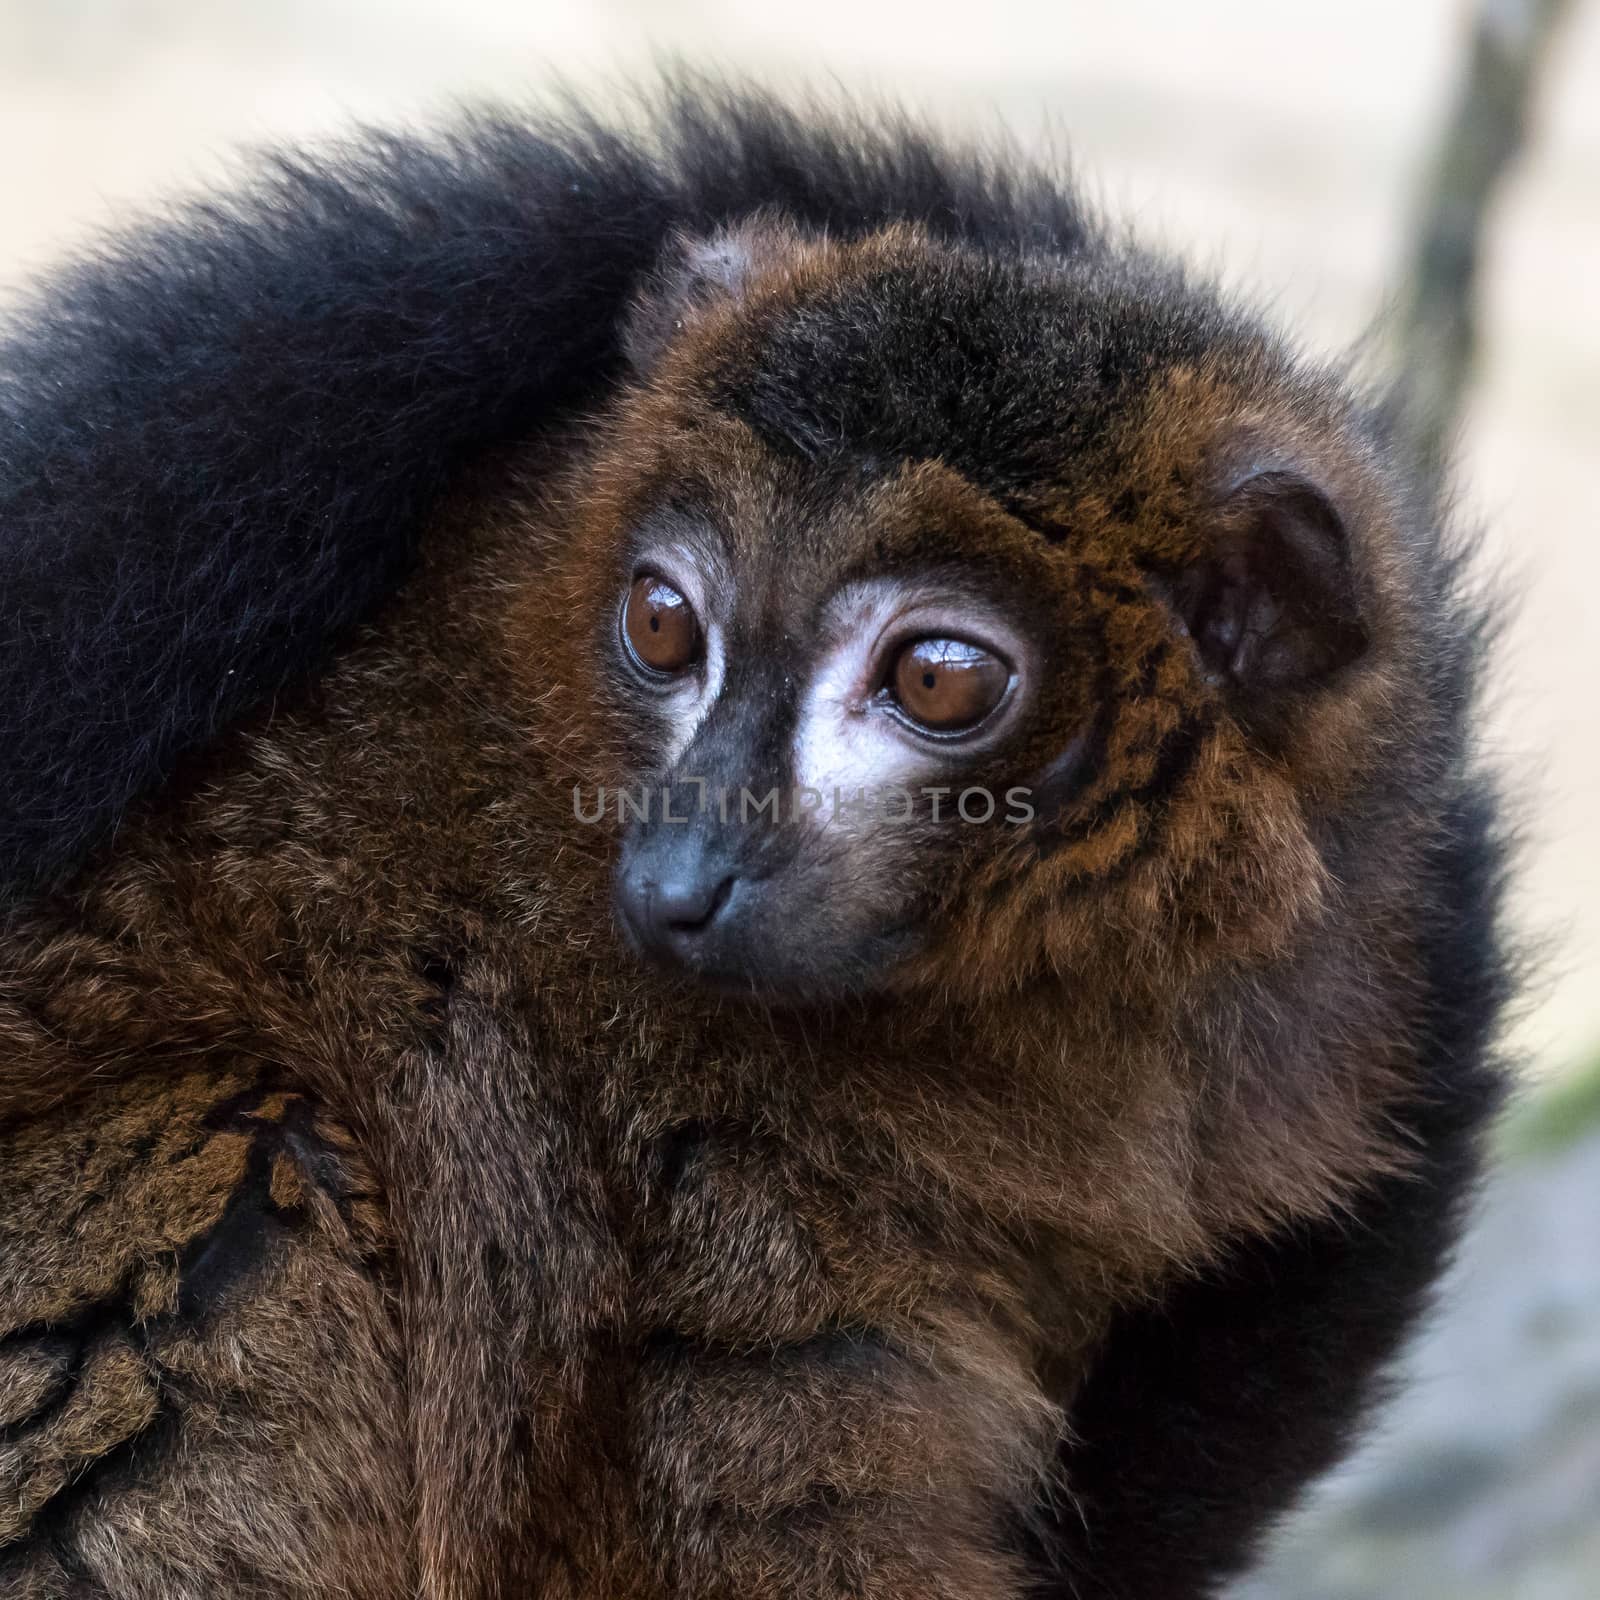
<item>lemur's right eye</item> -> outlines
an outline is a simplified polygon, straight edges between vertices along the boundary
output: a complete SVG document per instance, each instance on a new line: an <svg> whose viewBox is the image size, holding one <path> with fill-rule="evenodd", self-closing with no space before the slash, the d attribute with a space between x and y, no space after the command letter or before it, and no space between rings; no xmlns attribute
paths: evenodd
<svg viewBox="0 0 1600 1600"><path fill-rule="evenodd" d="M926 732L948 735L966 731L984 720L1003 698L1011 678L1010 669L996 655L967 641L945 638L926 638L912 641L896 656L887 687L891 698L905 718Z"/></svg>
<svg viewBox="0 0 1600 1600"><path fill-rule="evenodd" d="M647 673L673 676L697 662L701 652L701 630L693 609L682 594L658 575L647 573L636 578L627 595L622 618L622 633L631 656Z"/></svg>

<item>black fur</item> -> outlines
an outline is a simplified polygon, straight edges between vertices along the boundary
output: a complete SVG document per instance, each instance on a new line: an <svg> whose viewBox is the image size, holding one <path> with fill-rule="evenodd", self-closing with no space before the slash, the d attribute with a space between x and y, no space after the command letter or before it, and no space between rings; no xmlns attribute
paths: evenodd
<svg viewBox="0 0 1600 1600"><path fill-rule="evenodd" d="M844 235L913 217L946 237L1060 253L1103 248L1072 197L1045 173L1011 157L952 152L905 126L801 116L694 87L677 92L650 136L632 139L575 116L557 124L483 118L440 143L374 136L340 158L280 157L242 200L204 204L114 241L61 273L24 307L0 353L0 728L8 771L0 797L0 906L57 882L109 834L134 798L168 778L181 755L319 664L349 626L371 612L406 571L432 504L474 455L547 426L601 394L620 361L626 306L669 238L771 207ZM1246 1558L1257 1534L1344 1445L1436 1272L1476 1167L1476 1137L1497 1096L1485 1053L1504 985L1496 933L1498 858L1488 811L1467 782L1437 863L1436 939L1431 949L1432 1092L1412 1112L1420 1172L1378 1185L1346 1218L1282 1238L1124 1322L1077 1408L1069 1468L1076 1499L1041 1523L1058 1594L1084 1600L1168 1600L1199 1594ZM1443 691L1463 690L1464 659Z"/></svg>

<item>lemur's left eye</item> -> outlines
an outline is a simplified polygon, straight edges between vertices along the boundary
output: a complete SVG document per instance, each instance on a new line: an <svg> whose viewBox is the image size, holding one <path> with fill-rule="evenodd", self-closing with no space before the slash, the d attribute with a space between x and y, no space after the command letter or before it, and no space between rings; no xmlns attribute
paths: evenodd
<svg viewBox="0 0 1600 1600"><path fill-rule="evenodd" d="M1011 677L1009 668L997 655L966 641L941 638L925 638L905 644L893 661L885 687L905 717L925 730L937 733L957 733L975 726L992 712L1004 695Z"/></svg>
<svg viewBox="0 0 1600 1600"><path fill-rule="evenodd" d="M701 630L693 608L681 593L657 575L647 573L638 577L630 587L623 610L622 632L632 658L649 673L661 675L678 674L698 660L701 652Z"/></svg>

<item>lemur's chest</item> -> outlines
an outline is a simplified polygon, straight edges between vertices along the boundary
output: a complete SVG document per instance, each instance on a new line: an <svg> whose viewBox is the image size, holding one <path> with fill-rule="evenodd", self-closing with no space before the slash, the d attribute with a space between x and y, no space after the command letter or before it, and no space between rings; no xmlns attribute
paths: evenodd
<svg viewBox="0 0 1600 1600"><path fill-rule="evenodd" d="M909 1177L897 1148L846 1117L806 1119L776 1084L765 1094L746 1071L656 1074L648 1060L597 1072L596 1051L541 1024L539 1009L460 986L426 1030L381 1065L364 1106L344 1105L258 1058L159 1064L1 1134L8 1236L0 1247L0 1573L23 1594L50 1593L62 1561L124 1562L144 1573L224 1550L211 1590L387 1597L415 1589L414 1560L435 1574L491 1574L504 1591L615 1597L703 1594L728 1539L808 1585L829 1525L924 1529L1002 1520L1026 1502L1054 1449L1060 1418L1041 1384L1020 1241L985 1217L953 1208L936 1172ZM911 1558L888 1534L860 1559L890 1566Z"/></svg>
<svg viewBox="0 0 1600 1600"><path fill-rule="evenodd" d="M405 1212L408 1250L463 1244L494 1257L541 1348L574 1359L596 1342L612 1350L769 1347L864 1324L997 1268L1019 1250L1016 1238L971 1207L934 1172L915 1173L892 1138L797 1089L778 1061L716 1058L714 1041L629 1052L597 1024L598 1040L549 1028L538 1004L509 1005L463 988L454 993L432 1044L409 1054L382 1092L378 1122L397 1205Z"/></svg>

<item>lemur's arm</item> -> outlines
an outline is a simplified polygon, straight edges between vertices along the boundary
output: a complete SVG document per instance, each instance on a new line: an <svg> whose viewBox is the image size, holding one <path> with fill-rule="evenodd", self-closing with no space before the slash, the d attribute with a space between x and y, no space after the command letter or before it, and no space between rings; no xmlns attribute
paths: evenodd
<svg viewBox="0 0 1600 1600"><path fill-rule="evenodd" d="M1338 1216L1240 1251L1223 1269L1174 1290L1161 1305L1125 1315L1073 1411L1074 1440L1063 1455L1073 1500L1053 1507L1043 1532L1044 1560L1056 1569L1061 1600L1172 1600L1204 1592L1246 1563L1271 1519L1289 1509L1307 1483L1338 1460L1383 1392L1384 1375L1437 1276L1481 1166L1483 1131L1504 1090L1489 1050L1509 979L1498 935L1502 848L1483 797L1468 791L1441 827L1422 916L1426 987L1418 999L1430 1045L1421 1094L1403 1115L1416 1161L1408 1173L1379 1180Z"/></svg>

